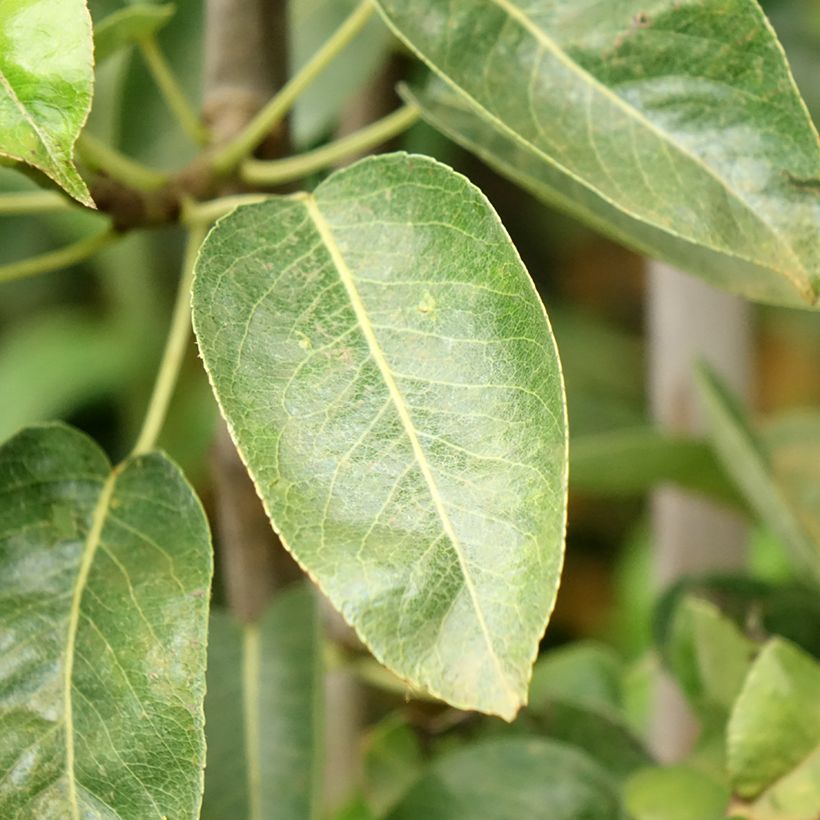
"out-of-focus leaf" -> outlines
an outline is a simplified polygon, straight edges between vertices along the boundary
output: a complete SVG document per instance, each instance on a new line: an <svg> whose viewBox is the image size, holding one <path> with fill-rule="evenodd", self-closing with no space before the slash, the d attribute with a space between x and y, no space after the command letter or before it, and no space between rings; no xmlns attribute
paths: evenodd
<svg viewBox="0 0 820 820"><path fill-rule="evenodd" d="M84 0L6 0L0 7L0 156L24 163L43 172L74 198L86 205L94 207L88 189L74 166L74 145L90 111L94 80L91 20Z"/></svg>
<svg viewBox="0 0 820 820"><path fill-rule="evenodd" d="M74 309L54 309L34 316L15 325L0 340L0 396L6 397L0 404L0 441L26 424L69 415L82 405L98 397L118 392L131 381L141 367L141 349L129 343L124 330L110 323Z"/></svg>
<svg viewBox="0 0 820 820"><path fill-rule="evenodd" d="M733 709L728 728L728 769L733 790L746 801L759 801L764 812L751 811L749 816L765 818L785 817L791 820L814 820L820 811L820 664L788 642L775 638L764 647L754 664Z"/></svg>
<svg viewBox="0 0 820 820"><path fill-rule="evenodd" d="M344 106L359 89L378 72L380 66L387 57L392 39L390 33L379 17L374 15L357 37L355 43L335 58L332 69L323 73L300 97L294 108L291 124L294 141L297 145L307 145L318 139L340 114ZM291 41L291 75L299 70L337 29L358 4L360 0L292 0L289 4L289 29Z"/></svg>
<svg viewBox="0 0 820 820"><path fill-rule="evenodd" d="M205 752L203 718L208 600L212 565L208 526L200 504L178 469L158 452L131 458L113 470L102 451L82 433L60 424L25 429L0 448L0 578L0 644L3 648L0 682L0 812L3 818L43 817L197 817L201 796Z"/></svg>
<svg viewBox="0 0 820 820"><path fill-rule="evenodd" d="M616 788L608 773L580 751L560 743L534 738L517 738L476 743L440 758L387 816L388 820L512 820L523 818L532 820L626 820Z"/></svg>
<svg viewBox="0 0 820 820"><path fill-rule="evenodd" d="M741 633L732 621L721 614L717 608L707 601L686 597L678 606L664 654L665 659L687 696L704 716L728 714L741 688L754 656L755 645Z"/></svg>
<svg viewBox="0 0 820 820"><path fill-rule="evenodd" d="M331 176L310 195L279 197L234 211L212 231L199 256L193 298L195 331L218 401L275 526L299 562L310 572L380 661L403 678L456 705L512 718L525 700L530 671L556 593L563 550L566 492L566 421L559 363L546 315L527 272L488 201L466 179L429 158L396 154L367 159Z"/></svg>
<svg viewBox="0 0 820 820"><path fill-rule="evenodd" d="M243 625L218 610L212 613L206 709L208 752L205 795L202 816L206 820L277 817L283 820L302 820L316 815L321 782L322 740L321 704L323 696L317 601L309 584L299 584L278 593L258 624Z"/></svg>
<svg viewBox="0 0 820 820"><path fill-rule="evenodd" d="M792 560L799 572L820 585L820 505L816 502L820 494L820 462L800 457L799 451L795 462L793 446L790 453L782 454L779 459L788 463L786 480L779 479L775 472L770 454L761 440L750 427L739 404L706 366L699 368L697 379L705 410L709 434L728 474L732 477L752 508L757 512L788 549ZM804 444L814 453L818 452L818 443L810 440Z"/></svg>
<svg viewBox="0 0 820 820"><path fill-rule="evenodd" d="M391 808L418 777L423 765L422 751L416 734L400 715L394 715L385 719L372 729L365 739L364 754L364 783L363 790L368 804L377 816L382 816Z"/></svg>
<svg viewBox="0 0 820 820"><path fill-rule="evenodd" d="M820 163L817 134L789 70L783 51L756 0L709 0L694 5L673 0L632 0L603 4L596 0L561 0L542 5L520 0L430 0L408 3L397 0L377 0L389 24L458 94L467 119L437 110L429 119L505 165L512 177L529 179L528 187L633 245L753 299L815 306L820 288L820 204L817 197Z"/></svg>
<svg viewBox="0 0 820 820"><path fill-rule="evenodd" d="M686 765L677 765L663 768L647 768L635 774L626 784L625 797L627 809L634 820L718 820L725 818L730 796L729 788L699 770Z"/></svg>
<svg viewBox="0 0 820 820"><path fill-rule="evenodd" d="M604 645L591 642L581 642L550 651L540 657L534 668L530 692L530 709L537 709L540 702L553 699L569 700L575 703L611 714L618 714L623 704L622 681L623 665L615 652Z"/></svg>
<svg viewBox="0 0 820 820"><path fill-rule="evenodd" d="M171 4L133 3L107 16L94 27L95 58L98 65L117 51L145 37L155 34L168 22L175 12L175 6Z"/></svg>
<svg viewBox="0 0 820 820"><path fill-rule="evenodd" d="M573 437L570 448L570 482L573 489L592 494L619 496L645 494L661 483L670 482L721 500L735 503L739 502L737 493L717 461L712 448L702 440L670 436L657 429L647 427Z"/></svg>
<svg viewBox="0 0 820 820"><path fill-rule="evenodd" d="M820 659L820 600L813 590L797 583L775 584L741 575L707 575L686 578L669 588L657 604L653 626L655 646L662 652L671 644L675 619L683 601L689 596L709 601L718 607L723 616L730 618L739 630L753 630L752 634L761 639L775 635L785 637Z"/></svg>

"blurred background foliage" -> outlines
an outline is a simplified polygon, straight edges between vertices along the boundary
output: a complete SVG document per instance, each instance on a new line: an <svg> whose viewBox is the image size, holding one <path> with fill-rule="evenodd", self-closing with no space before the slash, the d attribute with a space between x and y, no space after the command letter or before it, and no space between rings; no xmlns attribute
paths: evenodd
<svg viewBox="0 0 820 820"><path fill-rule="evenodd" d="M614 747L623 750L623 733L646 727L647 683L657 659L651 649L678 588L656 612L650 581L651 538L647 522L647 491L668 478L742 508L739 496L705 441L670 442L650 426L645 385L644 260L556 211L550 210L421 123L393 146L433 155L469 176L494 203L544 298L557 337L566 377L572 444L570 515L566 564L557 608L545 640L546 653L535 673L531 708L516 726L541 722L552 737L587 746L597 759L629 769L646 758L640 742L632 741L634 760L624 763L621 752L607 760L607 743L587 743L607 725ZM3 285L0 300L0 440L33 421L62 417L88 432L116 459L124 455L142 417L166 333L181 255L181 236L176 229L134 233L80 266ZM418 700L407 701L402 686L365 657L355 660L367 688L362 794L350 806L351 818L363 802L384 810L415 775L423 755L452 747L454 738L500 732L497 723ZM757 305L755 309L757 386L752 411L771 442L787 443L794 428L820 430L820 324L815 313ZM191 158L194 150L163 104L138 53L126 50L100 64L90 131L147 164L170 169ZM403 54L376 17L356 44L299 103L290 121L297 150L325 143L380 78L419 79L424 70ZM702 579L691 584L743 620L752 608L814 654L820 651L818 624L790 594L790 571L774 536L757 523L753 526L747 580ZM209 509L214 505L208 462L217 412L192 344L160 444L186 471ZM815 121L820 120L820 0L769 0L763 3L783 43ZM43 252L100 229L102 217L72 210L37 217L0 216L0 264ZM191 99L200 99L201 3L180 0L174 17L158 37ZM291 62L298 66L356 5L351 0L292 0ZM0 191L20 191L34 186L24 175L2 169ZM116 0L90 0L95 22L124 5ZM352 663L345 648L329 658L331 664ZM803 437L797 443L783 458L801 459ZM816 483L809 504L820 505Z"/></svg>

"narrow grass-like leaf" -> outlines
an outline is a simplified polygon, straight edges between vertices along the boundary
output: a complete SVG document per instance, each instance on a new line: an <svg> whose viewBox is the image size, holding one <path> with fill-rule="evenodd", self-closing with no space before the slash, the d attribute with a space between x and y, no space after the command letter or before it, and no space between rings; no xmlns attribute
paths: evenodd
<svg viewBox="0 0 820 820"><path fill-rule="evenodd" d="M321 653L316 595L309 584L300 584L278 593L262 619L254 625L241 624L222 611L212 613L209 646L208 690L206 700L208 759L202 819L219 820L230 818L306 820L317 815L323 764L321 706L324 693L321 672Z"/></svg>
<svg viewBox="0 0 820 820"><path fill-rule="evenodd" d="M555 597L563 552L566 481L566 423L560 367L544 309L515 250L489 203L466 179L428 158L399 154L367 159L330 177L311 195L275 199L238 210L218 223L201 250L194 288L194 322L200 348L221 408L275 526L291 550L381 661L403 678L460 707L476 709L512 718L525 699L532 663Z"/></svg>
<svg viewBox="0 0 820 820"><path fill-rule="evenodd" d="M133 3L103 18L94 28L95 59L98 65L119 50L145 37L153 35L163 28L175 13L175 6L171 4Z"/></svg>
<svg viewBox="0 0 820 820"><path fill-rule="evenodd" d="M705 410L709 434L728 474L733 478L751 506L782 541L796 568L808 578L820 584L820 508L816 501L817 482L804 483L801 479L780 481L773 465L772 456L765 446L763 440L751 429L737 401L707 367L703 366L696 375ZM820 470L809 462L809 471L816 476ZM806 469L804 464L802 479Z"/></svg>
<svg viewBox="0 0 820 820"><path fill-rule="evenodd" d="M553 199L567 200L570 208L625 235L629 243L681 263L694 256L687 267L753 298L817 303L820 290L820 150L817 133L792 78L781 47L756 0L612 0L553 0L537 3L526 0L376 0L390 26L467 102L467 112L486 121L501 139L468 133L466 137L517 174L516 165ZM722 272L717 260L688 244L734 260ZM464 131L439 112L432 117L457 134ZM522 149L508 160L510 142Z"/></svg>
<svg viewBox="0 0 820 820"><path fill-rule="evenodd" d="M175 466L157 452L133 458L113 470L101 450L83 434L60 424L25 429L0 449L0 576L3 580L0 607L0 815L4 818L196 818L201 800L204 757L203 709L208 598L211 573L211 551L207 523L198 500Z"/></svg>
<svg viewBox="0 0 820 820"><path fill-rule="evenodd" d="M73 197L86 205L95 207L86 186L73 164L74 144L90 111L94 77L91 20L84 0L8 0L0 5L0 155L32 166L43 172Z"/></svg>

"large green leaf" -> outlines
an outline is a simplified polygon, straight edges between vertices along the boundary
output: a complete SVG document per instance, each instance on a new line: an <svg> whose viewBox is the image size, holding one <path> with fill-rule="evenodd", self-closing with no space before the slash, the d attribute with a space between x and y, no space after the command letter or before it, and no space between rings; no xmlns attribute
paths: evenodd
<svg viewBox="0 0 820 820"><path fill-rule="evenodd" d="M275 526L291 550L381 661L402 677L457 706L513 717L525 699L531 666L555 597L563 552L566 482L566 423L560 367L546 315L522 263L488 201L466 179L428 158L397 154L367 159L329 178L313 194L277 198L238 210L220 222L202 246L194 288L194 323L203 357L223 412Z"/></svg>
<svg viewBox="0 0 820 820"><path fill-rule="evenodd" d="M810 456L800 458L795 469L785 450L781 450L779 472L775 469L772 454L749 424L739 403L712 372L704 366L698 372L698 384L703 400L709 434L728 474L732 477L750 505L781 540L798 570L816 583L820 583L820 506L817 502L817 492L820 487L820 469L810 455L818 452L817 442L809 438L803 442ZM792 439L791 450L793 456L794 443ZM785 447L785 441L778 446Z"/></svg>
<svg viewBox="0 0 820 820"><path fill-rule="evenodd" d="M387 816L389 820L514 820L525 817L529 820L618 820L625 818L615 786L606 771L581 752L563 744L534 738L486 741L472 745L440 758Z"/></svg>
<svg viewBox="0 0 820 820"><path fill-rule="evenodd" d="M541 0L421 0L377 0L390 26L459 93L466 118L431 105L433 120L543 195L647 252L661 256L755 299L816 304L820 290L820 153L816 132L797 90L782 51L756 0ZM491 129L475 124L477 114Z"/></svg>
<svg viewBox="0 0 820 820"><path fill-rule="evenodd" d="M757 799L759 811L751 812L755 818L788 818L792 820L813 820L820 812L820 664L791 644L780 639L773 639L762 651L751 670L733 710L728 729L728 769L733 788L744 800Z"/></svg>
<svg viewBox="0 0 820 820"><path fill-rule="evenodd" d="M74 144L90 111L94 77L91 20L84 0L5 0L0 6L0 155L33 166L44 173L81 203L94 207L87 188L73 164Z"/></svg>
<svg viewBox="0 0 820 820"><path fill-rule="evenodd" d="M243 625L221 611L212 614L209 644L208 690L206 700L208 760L202 818L213 820L228 818L269 818L301 820L316 816L321 778L321 706L323 695L320 639L316 596L309 584L299 584L278 594L258 624Z"/></svg>
<svg viewBox="0 0 820 820"><path fill-rule="evenodd" d="M0 598L0 773L0 815L4 818L196 818L201 798L204 758L203 709L207 615L211 567L210 537L202 508L177 468L158 452L133 458L113 470L101 450L82 433L61 425L27 428L0 448L0 576L3 580Z"/></svg>

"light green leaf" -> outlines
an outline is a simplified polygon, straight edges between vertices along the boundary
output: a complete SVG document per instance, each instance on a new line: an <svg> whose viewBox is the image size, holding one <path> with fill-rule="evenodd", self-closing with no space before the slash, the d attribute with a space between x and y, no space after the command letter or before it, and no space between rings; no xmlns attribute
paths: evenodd
<svg viewBox="0 0 820 820"><path fill-rule="evenodd" d="M322 138L357 92L362 90L377 74L388 56L392 40L391 33L375 13L368 21L353 43L334 59L332 69L322 73L299 98L294 107L291 125L295 145L307 146ZM355 9L360 0L292 0L288 3L289 19L291 76L307 63Z"/></svg>
<svg viewBox="0 0 820 820"><path fill-rule="evenodd" d="M772 458L762 441L750 427L739 404L707 367L703 366L698 370L697 379L705 411L709 434L728 474L732 477L752 508L782 541L798 571L808 578L820 584L820 505L816 502L820 495L820 471L811 459L799 461L796 473L785 468L791 479L779 481L772 464ZM807 469L815 476L813 481L804 484ZM806 444L817 453L817 442ZM780 455L787 463L790 458Z"/></svg>
<svg viewBox="0 0 820 820"><path fill-rule="evenodd" d="M715 779L696 769L684 764L661 768L646 768L636 773L626 784L625 795L626 806L634 820L719 820L726 817L730 796L729 789Z"/></svg>
<svg viewBox="0 0 820 820"><path fill-rule="evenodd" d="M4 648L0 676L0 808L2 818L196 818L201 798L204 757L203 707L208 600L212 566L208 526L201 506L177 468L158 452L133 458L113 470L102 451L84 434L59 424L25 429L0 448L0 578L0 645Z"/></svg>
<svg viewBox="0 0 820 820"><path fill-rule="evenodd" d="M566 422L560 367L544 309L512 244L487 200L466 179L428 158L396 154L367 159L333 175L311 195L275 199L239 209L216 225L200 253L194 289L194 323L204 361L223 412L278 533L379 659L404 679L456 705L512 718L525 700L531 666L556 594L563 551L566 481Z"/></svg>
<svg viewBox="0 0 820 820"><path fill-rule="evenodd" d="M377 0L387 21L400 37L458 92L469 115L478 115L495 130L474 136L468 123L466 140L505 164L513 174L531 178L552 201L563 200L595 224L611 225L633 245L667 258L736 291L757 299L816 304L820 287L820 150L816 131L791 76L783 51L756 0L707 0L695 3L672 0L619 0L603 4L600 0L426 0L410 3L399 0ZM463 125L451 126L439 110L431 117L453 132L464 133ZM729 270L724 273L710 254L726 257ZM689 246L702 246L688 264ZM511 143L521 149L510 156Z"/></svg>
<svg viewBox="0 0 820 820"><path fill-rule="evenodd" d="M678 604L665 652L665 659L687 696L702 713L711 716L717 714L722 718L728 713L741 689L755 653L755 645L743 635L731 620L723 615L713 604L701 599L686 597Z"/></svg>
<svg viewBox="0 0 820 820"><path fill-rule="evenodd" d="M94 79L91 20L84 0L5 0L0 7L0 156L25 163L42 171L74 198L86 205L95 207L89 193L73 162L74 144L90 111Z"/></svg>
<svg viewBox="0 0 820 820"><path fill-rule="evenodd" d="M223 612L212 613L206 705L208 756L203 820L228 818L269 818L301 820L315 816L321 781L321 706L323 690L317 604L314 592L308 584L298 584L278 593L258 624L244 626Z"/></svg>
<svg viewBox="0 0 820 820"><path fill-rule="evenodd" d="M387 817L392 820L516 820L523 817L532 820L619 820L625 817L613 782L607 772L582 753L568 746L547 740L521 738L477 743L440 758Z"/></svg>
<svg viewBox="0 0 820 820"><path fill-rule="evenodd" d="M175 5L170 4L136 3L118 10L107 16L94 27L95 61L99 64L121 49L143 38L154 35L167 24L176 11Z"/></svg>
<svg viewBox="0 0 820 820"><path fill-rule="evenodd" d="M732 712L728 728L728 768L732 787L739 796L747 800L763 797L763 802L770 808L780 803L799 807L795 813L764 814L760 817L783 817L789 820L813 820L820 812L820 697L820 664L789 642L776 638L766 645L754 663ZM766 794L773 787L775 792Z"/></svg>

